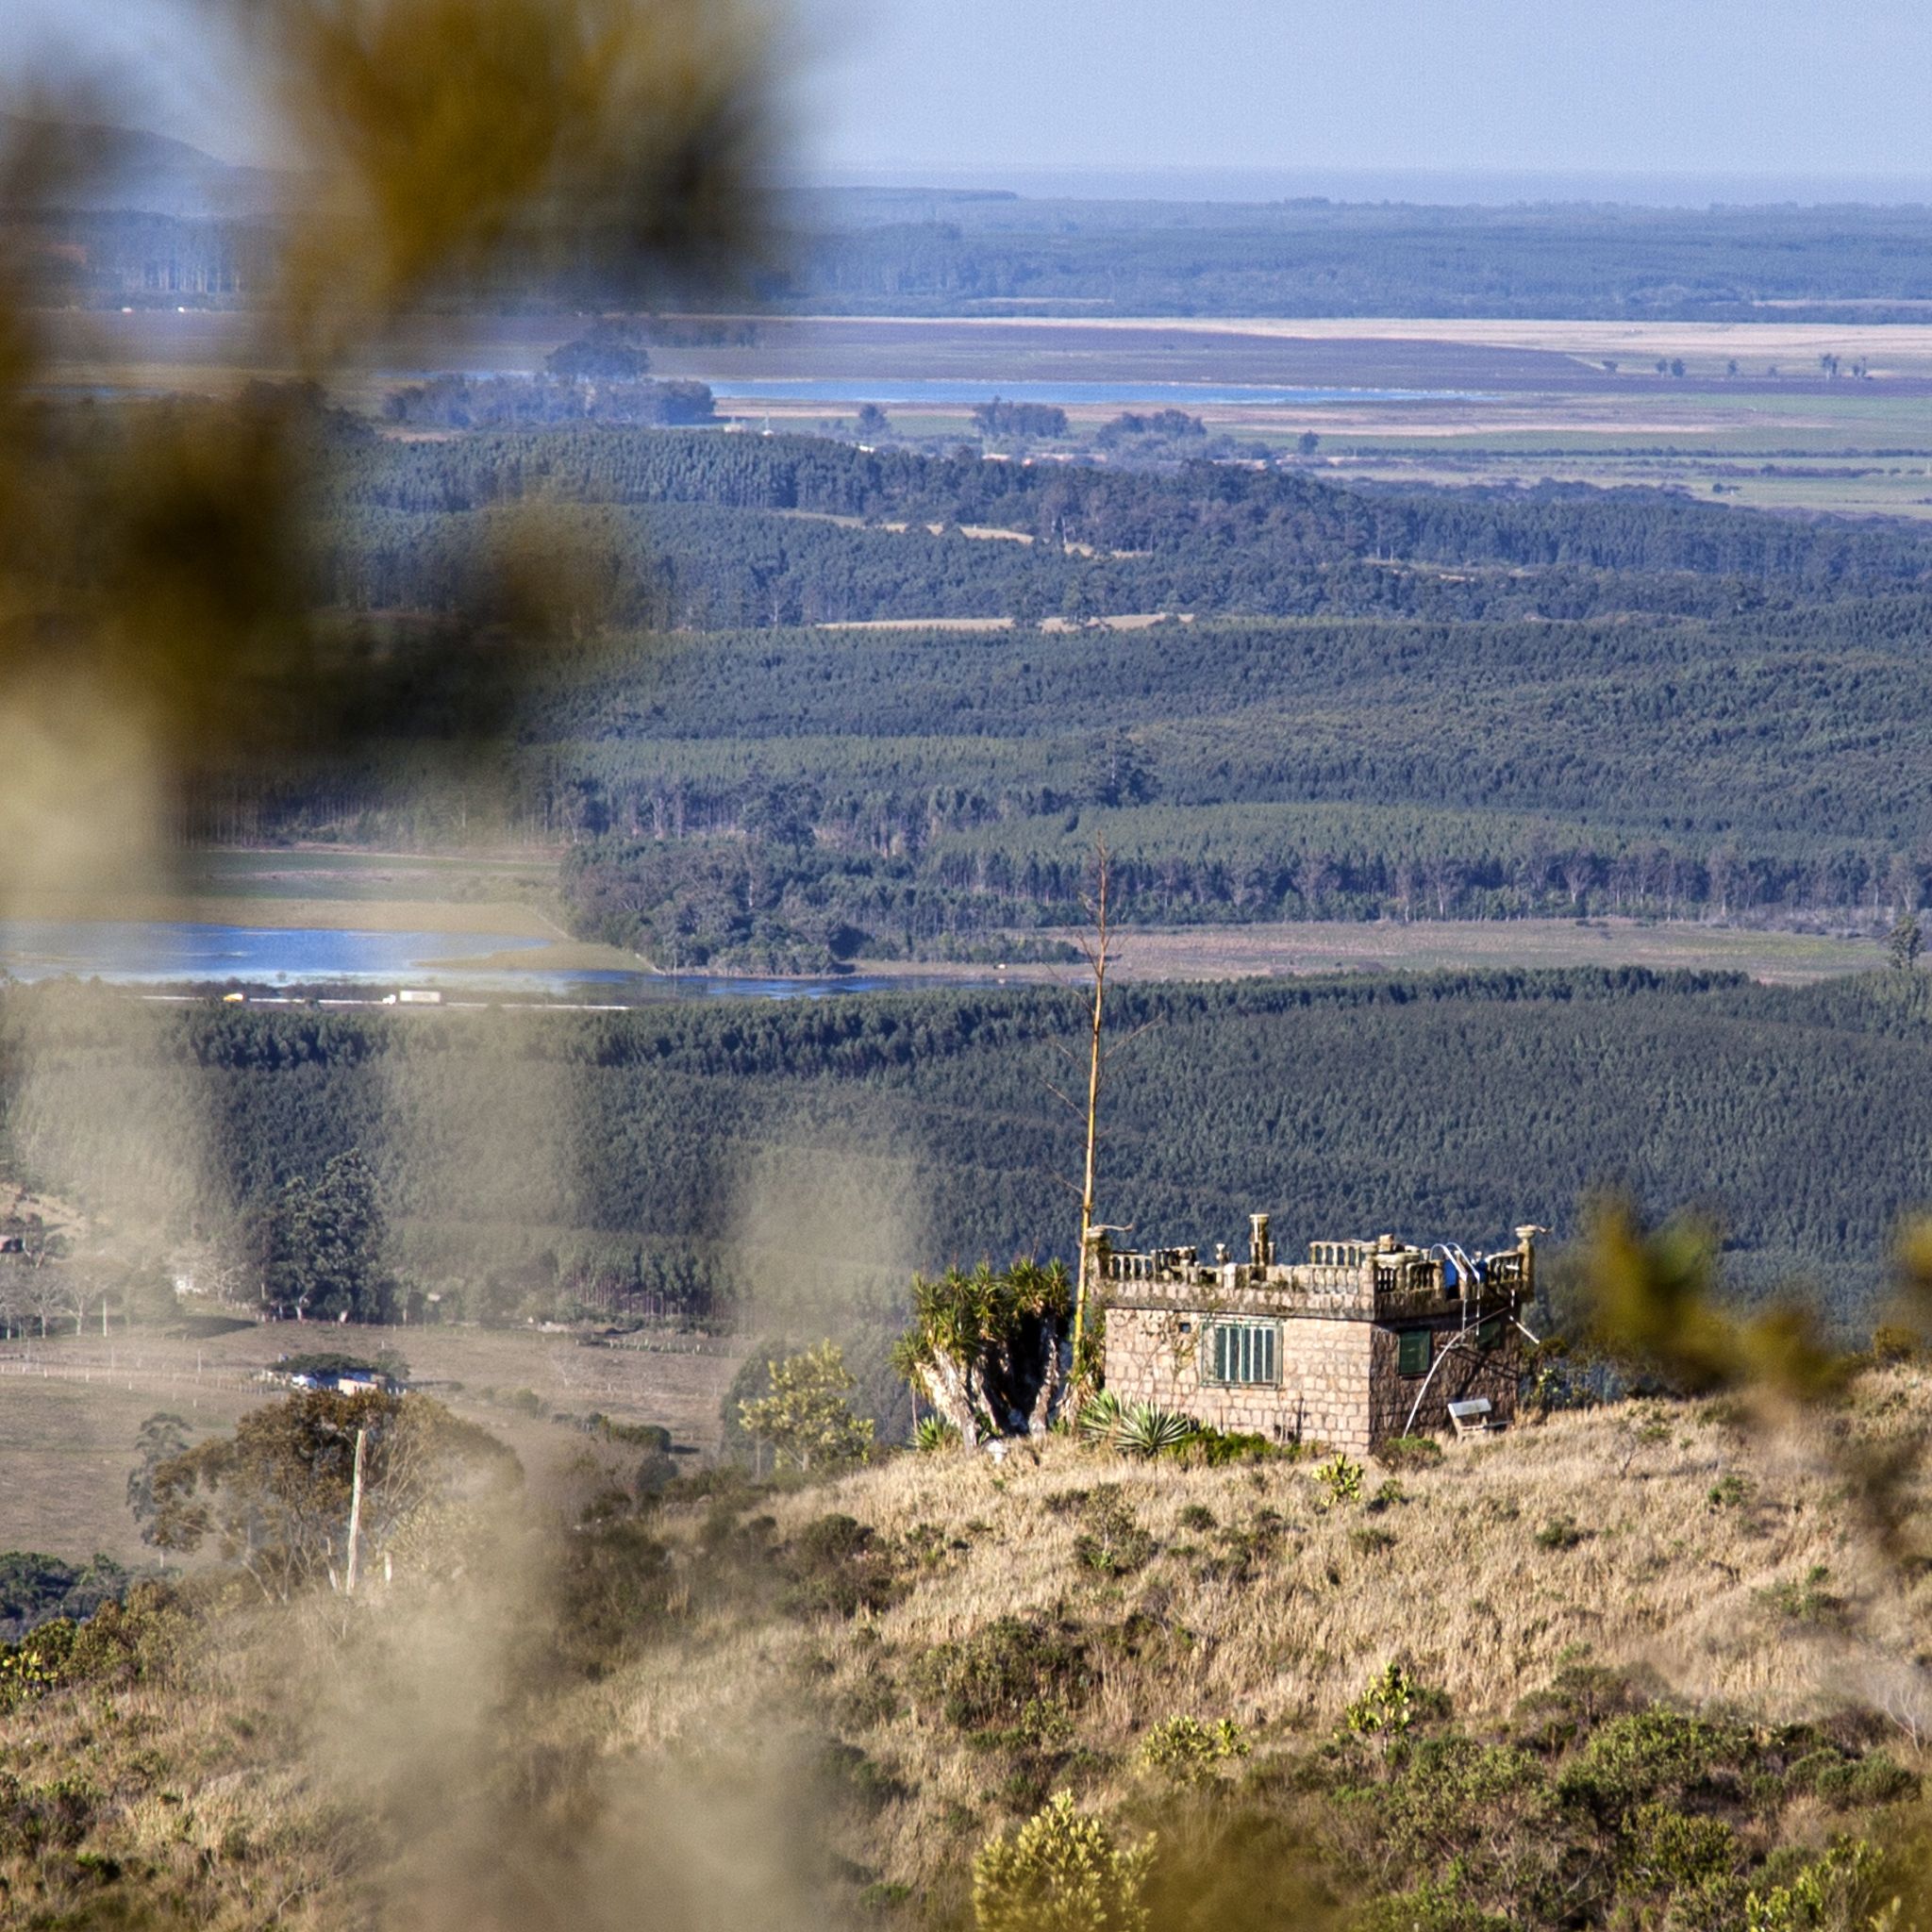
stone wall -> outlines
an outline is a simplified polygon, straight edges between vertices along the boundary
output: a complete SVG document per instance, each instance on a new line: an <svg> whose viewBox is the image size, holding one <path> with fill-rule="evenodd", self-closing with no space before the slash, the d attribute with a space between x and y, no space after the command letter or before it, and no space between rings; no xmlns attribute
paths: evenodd
<svg viewBox="0 0 1932 1932"><path fill-rule="evenodd" d="M1203 1377L1200 1348L1212 1317L1183 1310L1114 1305L1106 1315L1106 1386L1129 1406L1143 1403L1184 1412L1201 1423L1227 1431L1259 1434L1277 1441L1314 1440L1359 1451L1370 1443L1372 1324L1356 1320L1292 1317L1279 1322L1276 1386L1222 1387Z"/></svg>
<svg viewBox="0 0 1932 1932"><path fill-rule="evenodd" d="M1435 1331L1432 1363L1434 1372L1413 1426L1416 1433L1448 1431L1448 1402L1486 1397L1492 1403L1492 1423L1513 1422L1522 1358L1514 1326L1506 1329L1506 1341L1490 1353L1477 1350L1472 1333L1457 1341L1458 1328L1453 1324ZM1377 1442L1405 1432L1419 1391L1424 1389L1424 1376L1403 1376L1399 1370L1399 1333L1392 1328L1374 1327L1373 1347L1371 1438Z"/></svg>
<svg viewBox="0 0 1932 1932"><path fill-rule="evenodd" d="M1208 1330L1217 1314L1266 1312L1244 1295L1241 1307L1208 1311L1146 1303L1114 1303L1106 1313L1105 1385L1128 1406L1143 1403L1185 1413L1201 1423L1225 1431L1259 1434L1275 1441L1309 1440L1358 1454L1404 1430L1424 1377L1400 1374L1398 1331L1357 1319L1286 1316L1278 1320L1277 1382L1272 1386L1215 1384L1203 1374ZM1512 1421L1522 1357L1513 1327L1494 1352L1482 1353L1451 1324L1434 1329L1434 1357L1449 1356L1436 1370L1414 1425L1418 1433L1448 1429L1448 1402L1488 1396L1497 1423Z"/></svg>

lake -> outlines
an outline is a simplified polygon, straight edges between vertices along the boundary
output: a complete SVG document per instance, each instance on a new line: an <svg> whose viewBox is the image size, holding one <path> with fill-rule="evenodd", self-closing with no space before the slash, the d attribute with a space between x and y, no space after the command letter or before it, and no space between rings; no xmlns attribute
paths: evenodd
<svg viewBox="0 0 1932 1932"><path fill-rule="evenodd" d="M1480 401L1489 399L1478 391L1364 388L1306 388L1151 381L1025 380L1008 382L878 375L870 377L753 378L734 376L704 377L720 398L740 401L800 401L852 406L870 401L884 406L961 408L986 403L993 398L1066 407L1112 407L1292 406L1453 400Z"/></svg>
<svg viewBox="0 0 1932 1932"><path fill-rule="evenodd" d="M878 974L783 979L721 974L663 975L618 971L511 970L455 963L489 956L544 949L546 941L506 935L245 927L194 923L23 920L0 923L0 970L25 983L69 976L135 986L208 985L282 988L327 984L365 990L373 996L409 984L441 989L454 998L515 992L570 996L600 1004L641 1004L675 999L728 997L790 998L907 989L913 983ZM970 971L919 979L918 984L989 985L1000 983L995 973Z"/></svg>

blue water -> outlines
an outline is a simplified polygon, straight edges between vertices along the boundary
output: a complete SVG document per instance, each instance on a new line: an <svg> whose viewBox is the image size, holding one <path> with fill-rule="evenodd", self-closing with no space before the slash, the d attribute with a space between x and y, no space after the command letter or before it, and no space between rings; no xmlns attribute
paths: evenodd
<svg viewBox="0 0 1932 1932"><path fill-rule="evenodd" d="M980 380L876 376L858 378L705 378L720 397L738 400L808 401L850 406L868 401L884 406L959 408L985 404L996 395L1006 400L1072 407L1086 406L1320 405L1428 400L1486 400L1480 391L1361 388L1297 388L1173 382L1023 381L990 383Z"/></svg>
<svg viewBox="0 0 1932 1932"><path fill-rule="evenodd" d="M674 979L642 972L478 969L450 962L542 946L542 941L503 935L242 927L189 923L26 921L0 922L0 971L27 983L65 976L135 986L181 985L285 988L326 984L378 996L406 985L441 989L452 1001L504 992L543 993L623 1005L675 999L729 997L791 998L891 990L902 982L876 975L789 979L685 974ZM997 983L995 974L968 971L937 982L963 985Z"/></svg>
<svg viewBox="0 0 1932 1932"><path fill-rule="evenodd" d="M68 975L131 983L239 980L273 984L325 979L356 983L443 975L432 961L538 947L543 941L508 936L239 927L211 924L124 922L60 922L25 920L0 924L0 966L24 981Z"/></svg>

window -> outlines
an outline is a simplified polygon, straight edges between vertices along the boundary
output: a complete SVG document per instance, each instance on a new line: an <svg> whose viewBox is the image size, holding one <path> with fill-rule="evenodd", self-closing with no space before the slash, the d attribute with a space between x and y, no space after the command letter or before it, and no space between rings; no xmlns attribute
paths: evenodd
<svg viewBox="0 0 1932 1932"><path fill-rule="evenodd" d="M1485 1319L1480 1324L1477 1331L1478 1345L1484 1352L1491 1352L1500 1346L1505 1337L1506 1327L1504 1316L1496 1315Z"/></svg>
<svg viewBox="0 0 1932 1932"><path fill-rule="evenodd" d="M1400 1331L1398 1338L1398 1370L1402 1376L1417 1376L1425 1374L1431 1366L1433 1332L1425 1327Z"/></svg>
<svg viewBox="0 0 1932 1932"><path fill-rule="evenodd" d="M1211 1381L1228 1385L1273 1385L1276 1382L1277 1329L1274 1323L1240 1321L1216 1323L1211 1328L1208 1360Z"/></svg>

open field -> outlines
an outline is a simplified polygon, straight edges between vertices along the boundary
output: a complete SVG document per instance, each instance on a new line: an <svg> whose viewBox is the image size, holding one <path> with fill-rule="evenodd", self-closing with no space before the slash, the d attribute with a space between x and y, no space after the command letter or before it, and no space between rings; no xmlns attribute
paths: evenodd
<svg viewBox="0 0 1932 1932"><path fill-rule="evenodd" d="M1122 929L1114 970L1124 980L1204 980L1355 971L1391 972L1633 965L1658 970L1710 970L1743 973L1765 984L1797 984L1871 969L1885 957L1881 941L1608 917L1584 921L1316 922L1173 930ZM1065 977L1069 969L1014 967L1010 977ZM1077 941L1083 936L1070 929L1034 936Z"/></svg>
<svg viewBox="0 0 1932 1932"><path fill-rule="evenodd" d="M556 1410L580 1416L595 1409L625 1423L649 1423L669 1428L677 1443L707 1454L718 1446L720 1402L741 1357L724 1343L707 1344L707 1354L635 1347L586 1348L572 1334L474 1328L355 1328L283 1324L229 1325L211 1322L198 1325L227 1330L194 1338L156 1334L65 1336L0 1347L0 1549L35 1549L74 1560L102 1551L130 1564L150 1558L125 1507L125 1483L141 1422L159 1409L178 1413L198 1431L226 1428L242 1413L277 1392L250 1379L282 1354L335 1348L367 1357L392 1347L436 1397L511 1443L539 1493L561 1478L592 1440L547 1418ZM519 1391L533 1391L541 1412L534 1417L508 1402Z"/></svg>
<svg viewBox="0 0 1932 1932"><path fill-rule="evenodd" d="M849 425L849 407L758 394L758 382L819 377L890 384L911 377L983 384L988 397L1017 382L1256 386L1324 390L1314 402L1188 404L1210 428L1279 452L1312 429L1331 474L1431 483L1562 481L1679 486L1751 508L1925 518L1932 507L1932 328L1907 325L1236 318L987 318L760 317L752 344L653 351L656 373L712 382L726 418L807 432ZM62 379L78 387L209 391L272 373L247 366L246 318L202 311L181 315L57 317ZM571 317L463 318L390 344L341 391L350 406L375 412L390 389L441 368L529 374L576 324ZM893 406L894 435L945 443L975 434L968 404ZM1074 439L1087 439L1127 403L1068 403ZM1821 357L1868 368L1871 379L1824 379ZM1389 400L1349 391L1416 391ZM1682 376L1657 372L1679 360Z"/></svg>

